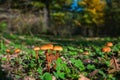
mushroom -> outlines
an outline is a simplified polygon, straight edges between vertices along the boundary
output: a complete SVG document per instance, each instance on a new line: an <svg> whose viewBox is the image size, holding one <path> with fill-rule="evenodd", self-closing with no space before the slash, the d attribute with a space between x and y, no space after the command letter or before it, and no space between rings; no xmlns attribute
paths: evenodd
<svg viewBox="0 0 120 80"><path fill-rule="evenodd" d="M107 42L105 45L109 47L112 47L113 45L113 43L111 42Z"/></svg>
<svg viewBox="0 0 120 80"><path fill-rule="evenodd" d="M19 64L19 54L21 50L18 48L14 50L14 54L11 55L11 59L16 58L16 64Z"/></svg>
<svg viewBox="0 0 120 80"><path fill-rule="evenodd" d="M60 54L59 55L59 51L62 51L64 49L60 46L55 46L54 45L53 50L55 50L56 52L55 56L56 54L56 59L59 58Z"/></svg>
<svg viewBox="0 0 120 80"><path fill-rule="evenodd" d="M36 54L36 59L38 62L38 51L41 49L38 47L34 47L34 50Z"/></svg>
<svg viewBox="0 0 120 80"><path fill-rule="evenodd" d="M9 65L10 57L10 53L11 53L9 49L6 50L7 56L7 62Z"/></svg>
<svg viewBox="0 0 120 80"><path fill-rule="evenodd" d="M52 59L50 55L52 55L53 45L51 44L47 44L40 47L41 50L45 50L46 59L47 63L47 68L50 73L50 65L52 61L51 59ZM52 50L51 51L49 55L48 50Z"/></svg>
<svg viewBox="0 0 120 80"><path fill-rule="evenodd" d="M56 51L55 58L56 61L60 56L59 51L62 51L64 49L60 46L54 46L53 49L54 50ZM56 63L54 66L54 70L56 67Z"/></svg>
<svg viewBox="0 0 120 80"><path fill-rule="evenodd" d="M107 46L106 46L102 48L102 52L106 53L111 52L111 48ZM107 54L105 54L105 57L108 58Z"/></svg>
<svg viewBox="0 0 120 80"><path fill-rule="evenodd" d="M15 49L14 52L16 54L20 53L21 50L19 49Z"/></svg>
<svg viewBox="0 0 120 80"><path fill-rule="evenodd" d="M50 49L52 54L53 46L52 44L47 44L40 47L41 50L45 50L45 54L48 53L48 49L49 51Z"/></svg>
<svg viewBox="0 0 120 80"><path fill-rule="evenodd" d="M89 55L89 53L90 52L86 51L82 53L85 55Z"/></svg>
<svg viewBox="0 0 120 80"><path fill-rule="evenodd" d="M111 52L111 48L107 46L106 46L102 48L102 52Z"/></svg>
<svg viewBox="0 0 120 80"><path fill-rule="evenodd" d="M9 53L10 55L10 50L8 49L6 49L6 53Z"/></svg>

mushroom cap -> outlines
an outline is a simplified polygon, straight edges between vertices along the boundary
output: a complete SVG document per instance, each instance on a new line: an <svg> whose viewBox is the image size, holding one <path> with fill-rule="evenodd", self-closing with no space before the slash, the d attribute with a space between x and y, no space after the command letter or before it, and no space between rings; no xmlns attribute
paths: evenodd
<svg viewBox="0 0 120 80"><path fill-rule="evenodd" d="M112 42L108 42L107 41L106 46L110 47L114 45L113 44Z"/></svg>
<svg viewBox="0 0 120 80"><path fill-rule="evenodd" d="M14 53L18 53L22 50L19 49L15 49Z"/></svg>
<svg viewBox="0 0 120 80"><path fill-rule="evenodd" d="M6 49L6 53L10 53L10 50L8 49Z"/></svg>
<svg viewBox="0 0 120 80"><path fill-rule="evenodd" d="M36 51L40 50L40 48L38 47L34 47L35 52Z"/></svg>
<svg viewBox="0 0 120 80"><path fill-rule="evenodd" d="M85 55L89 55L89 53L90 52L86 51L82 53Z"/></svg>
<svg viewBox="0 0 120 80"><path fill-rule="evenodd" d="M55 46L54 45L53 50L62 51L64 49L60 46Z"/></svg>
<svg viewBox="0 0 120 80"><path fill-rule="evenodd" d="M102 48L102 52L111 52L111 48L107 46L106 46Z"/></svg>
<svg viewBox="0 0 120 80"><path fill-rule="evenodd" d="M53 49L53 44L46 44L40 47L41 50L46 50Z"/></svg>

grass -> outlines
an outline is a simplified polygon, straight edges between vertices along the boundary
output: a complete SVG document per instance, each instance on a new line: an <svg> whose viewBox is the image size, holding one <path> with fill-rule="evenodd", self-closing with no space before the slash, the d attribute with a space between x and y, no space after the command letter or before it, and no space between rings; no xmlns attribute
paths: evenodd
<svg viewBox="0 0 120 80"><path fill-rule="evenodd" d="M45 36L41 35L37 36L29 36L19 35L9 34L5 34L1 36L0 53L0 62L1 68L0 75L1 77L4 72L7 76L13 78L10 80L15 80L22 79L27 77L32 78L39 80L52 80L50 79L54 76L58 80L78 80L79 76L79 75L83 75L85 77L90 79L91 80L100 80L98 79L105 80L103 79L110 80L118 80L120 77L117 75L120 75L120 68L119 68L112 73L109 73L108 70L111 70L111 63L110 61L112 58L114 56L116 60L119 60L120 54L120 38L108 38L110 37L104 38L89 38L79 37L63 38L51 36ZM40 46L48 43L52 43L55 45L59 45L63 47L63 51L60 52L60 58L54 62L57 64L56 69L51 68L51 71L49 72L47 71L46 62L46 58L44 52L45 51L39 51L39 56L38 63L35 58L36 54L34 50L33 51L34 46ZM102 52L101 50L103 46L104 46L106 42L111 42L115 45L111 47L112 51L107 53ZM11 58L8 65L7 60L6 55L9 53L6 53L6 49L10 49L11 53L10 56ZM21 51L20 50L19 56L15 57L14 49L20 49ZM88 52L88 55L85 55L84 53L85 51ZM118 62L117 65L120 65Z"/></svg>

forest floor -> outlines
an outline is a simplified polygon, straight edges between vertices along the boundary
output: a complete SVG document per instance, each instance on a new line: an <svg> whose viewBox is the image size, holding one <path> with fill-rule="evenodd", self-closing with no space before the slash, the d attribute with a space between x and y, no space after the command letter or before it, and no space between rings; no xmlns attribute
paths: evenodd
<svg viewBox="0 0 120 80"><path fill-rule="evenodd" d="M0 80L119 80L120 78L120 37L114 38L106 37L102 38L98 37L82 37L78 36L70 37L58 37L45 35L33 36L20 35L10 34L3 34L1 35L0 44ZM34 50L35 47L42 47L40 46L45 45L48 44L53 44L53 46L60 46L64 49L59 53L59 58L55 59L57 51L53 50L52 51L52 58L50 55L50 58L51 62L49 62L50 66L50 72L47 67L48 63L47 58L44 53L46 51L42 50L39 50L38 55L38 59L36 59L36 54L38 54ZM56 66L54 69L54 64L56 64Z"/></svg>

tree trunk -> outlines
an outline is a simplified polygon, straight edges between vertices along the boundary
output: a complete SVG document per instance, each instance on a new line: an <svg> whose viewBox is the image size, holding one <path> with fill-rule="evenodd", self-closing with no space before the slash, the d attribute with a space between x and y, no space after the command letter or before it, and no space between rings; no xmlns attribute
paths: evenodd
<svg viewBox="0 0 120 80"><path fill-rule="evenodd" d="M48 26L48 18L47 14L48 16L48 12L46 8L46 7L43 9L44 15L42 16L44 16L43 20L44 18L43 23L43 30L41 31L45 32L47 30Z"/></svg>
<svg viewBox="0 0 120 80"><path fill-rule="evenodd" d="M43 32L46 32L48 30L50 23L49 25L50 21L50 18L49 20L50 16L50 12L49 5L49 0L46 0L45 3L45 7L43 9L44 13L44 17L43 28Z"/></svg>
<svg viewBox="0 0 120 80"><path fill-rule="evenodd" d="M94 30L92 28L88 28L88 35L89 37L93 37L94 35Z"/></svg>

